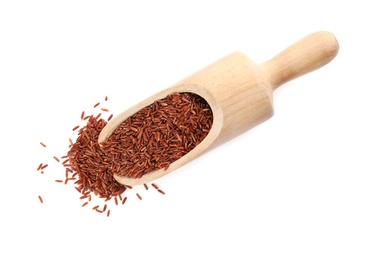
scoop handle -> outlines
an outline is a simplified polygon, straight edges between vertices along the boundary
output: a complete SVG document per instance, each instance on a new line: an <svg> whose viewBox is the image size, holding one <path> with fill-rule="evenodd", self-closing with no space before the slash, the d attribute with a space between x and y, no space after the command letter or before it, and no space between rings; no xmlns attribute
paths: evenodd
<svg viewBox="0 0 375 260"><path fill-rule="evenodd" d="M299 40L271 59L261 64L260 65L272 88L275 89L281 85L291 80L310 72L323 66L330 62L337 54L339 49L339 45L335 37L332 33L325 31L319 31L310 34Z"/></svg>

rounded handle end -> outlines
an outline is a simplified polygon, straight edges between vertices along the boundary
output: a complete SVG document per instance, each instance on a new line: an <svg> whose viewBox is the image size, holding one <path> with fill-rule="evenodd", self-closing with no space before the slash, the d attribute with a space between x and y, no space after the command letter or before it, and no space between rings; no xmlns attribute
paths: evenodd
<svg viewBox="0 0 375 260"><path fill-rule="evenodd" d="M273 89L275 89L281 85L289 81L319 68L327 64L335 58L339 50L339 44L335 36L331 32L325 31L319 31L308 35L293 44L277 55L273 58L259 65L268 79L268 80Z"/></svg>

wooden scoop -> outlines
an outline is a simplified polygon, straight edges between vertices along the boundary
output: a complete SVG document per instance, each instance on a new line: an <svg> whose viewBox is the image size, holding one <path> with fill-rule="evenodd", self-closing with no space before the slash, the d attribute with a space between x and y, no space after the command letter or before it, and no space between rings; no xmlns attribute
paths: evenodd
<svg viewBox="0 0 375 260"><path fill-rule="evenodd" d="M270 60L260 64L256 64L239 51L235 52L224 57L186 78L139 103L115 117L104 127L99 136L99 143L104 141L118 125L144 107L150 105L156 100L161 99L174 92L191 92L199 95L207 101L213 111L213 125L205 139L191 151L171 164L167 170L161 169L148 173L137 179L129 178L115 175L116 180L120 183L133 186L153 181L169 173L207 151L231 139L270 118L273 114L273 91L282 84L304 74L319 68L330 62L338 54L339 45L333 34L325 31L321 31L310 34L298 41Z"/></svg>

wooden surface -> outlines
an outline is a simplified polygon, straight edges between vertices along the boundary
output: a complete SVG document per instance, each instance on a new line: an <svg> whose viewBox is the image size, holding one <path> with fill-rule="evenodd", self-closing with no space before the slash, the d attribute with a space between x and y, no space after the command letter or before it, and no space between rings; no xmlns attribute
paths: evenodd
<svg viewBox="0 0 375 260"><path fill-rule="evenodd" d="M332 33L324 31L320 31L311 34L303 38L286 49L270 60L259 65L265 73L270 85L274 89L288 81L289 81L321 67L328 63L337 55L339 48L338 42Z"/></svg>
<svg viewBox="0 0 375 260"><path fill-rule="evenodd" d="M273 113L273 103L272 94L277 87L284 83L321 67L330 62L337 54L339 47L336 38L329 32L322 31L313 33L301 39L270 60L258 65L238 51L224 57L173 85L146 99L115 117L108 123L99 136L99 142L103 142L119 124L145 106L174 92L191 92L202 96L209 104L213 112L214 119L212 128L206 138L194 149L178 160L172 163L166 171L162 169L146 174L142 178L134 179L119 176L115 176L116 180L123 184L132 186L153 181L169 173L200 155L229 140L272 117Z"/></svg>

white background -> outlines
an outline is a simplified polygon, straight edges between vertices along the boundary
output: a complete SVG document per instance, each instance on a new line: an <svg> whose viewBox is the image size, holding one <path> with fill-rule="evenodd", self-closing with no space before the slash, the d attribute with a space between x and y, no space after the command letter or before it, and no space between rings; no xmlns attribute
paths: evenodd
<svg viewBox="0 0 375 260"><path fill-rule="evenodd" d="M0 202L1 213L0 236L0 259L218 259L375 259L375 218L374 111L374 30L375 18L371 1L289 1L136 1L46 1L6 1L0 1L0 75L2 123ZM334 33L340 44L340 52L332 62L321 69L283 85L274 94L275 115L270 120L195 160L156 182L166 193L165 197L154 191L137 187L128 193L128 200L123 207L110 203L111 217L91 211L93 204L83 208L73 185L58 184L53 181L64 176L64 169L51 157L66 154L69 138L75 137L71 129L80 122L81 110L92 111L93 105L108 96L107 106L115 115L234 50L240 50L257 63L264 62L298 39L316 30L327 30ZM40 162L50 164L43 176L35 170ZM135 192L141 192L142 202L135 197ZM40 140L47 144L46 149L39 145ZM44 203L39 202L38 195L42 195Z"/></svg>

